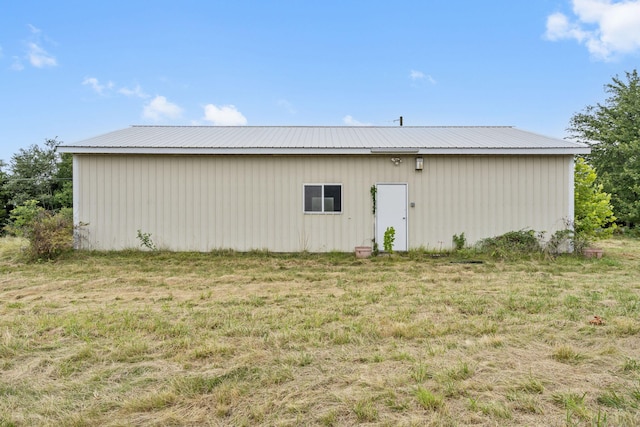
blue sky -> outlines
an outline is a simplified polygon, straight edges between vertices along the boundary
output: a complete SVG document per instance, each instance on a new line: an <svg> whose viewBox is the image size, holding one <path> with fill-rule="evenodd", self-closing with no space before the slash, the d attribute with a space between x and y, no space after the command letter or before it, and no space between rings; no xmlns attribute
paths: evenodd
<svg viewBox="0 0 640 427"><path fill-rule="evenodd" d="M324 0L220 1L68 1L0 0L0 158L7 163L18 150L57 136L60 141L72 142L136 124L183 125L398 125L393 121L402 115L406 125L509 125L563 139L571 115L605 98L603 86L615 76L638 67L640 56L640 1L591 0L381 1Z"/></svg>

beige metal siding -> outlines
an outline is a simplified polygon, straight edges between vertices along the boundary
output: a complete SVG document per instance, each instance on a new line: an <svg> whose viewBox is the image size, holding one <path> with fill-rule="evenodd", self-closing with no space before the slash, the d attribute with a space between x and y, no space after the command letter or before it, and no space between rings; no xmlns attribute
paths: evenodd
<svg viewBox="0 0 640 427"><path fill-rule="evenodd" d="M551 232L562 228L569 213L571 156L425 156L423 172L415 171L415 156L247 156L75 155L74 188L76 221L87 223L83 247L98 249L138 248L137 229L150 234L157 247L166 249L206 251L223 248L236 250L267 249L274 251L351 251L356 245L369 245L373 236L370 187L376 183L389 182L408 183L408 202L415 202L408 215L408 243L410 248L421 247L435 249L452 247L452 235L464 232L469 242L510 231L526 228ZM304 183L342 183L342 214L304 214L302 198ZM390 157L401 157L404 161L397 167L390 161Z"/></svg>

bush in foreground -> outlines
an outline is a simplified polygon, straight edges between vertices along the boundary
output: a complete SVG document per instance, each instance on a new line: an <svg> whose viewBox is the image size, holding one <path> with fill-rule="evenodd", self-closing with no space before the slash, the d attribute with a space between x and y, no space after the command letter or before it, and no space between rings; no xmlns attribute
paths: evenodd
<svg viewBox="0 0 640 427"><path fill-rule="evenodd" d="M33 259L52 259L73 248L73 221L71 215L65 211L56 212L46 211L40 211L32 223L31 231L28 237L30 243L29 248L29 256Z"/></svg>
<svg viewBox="0 0 640 427"><path fill-rule="evenodd" d="M72 211L69 207L56 212L43 209L36 200L30 200L12 210L10 217L11 222L5 229L9 233L18 237L25 237L29 242L27 253L31 260L52 259L73 248L73 224Z"/></svg>

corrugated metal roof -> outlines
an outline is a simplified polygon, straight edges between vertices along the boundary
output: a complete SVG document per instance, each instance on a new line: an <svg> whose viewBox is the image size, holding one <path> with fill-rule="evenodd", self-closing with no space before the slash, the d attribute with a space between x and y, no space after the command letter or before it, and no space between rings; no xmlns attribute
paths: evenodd
<svg viewBox="0 0 640 427"><path fill-rule="evenodd" d="M361 154L401 152L427 154L582 154L590 152L587 145L544 136L510 127L362 127L252 126L229 127L219 126L134 126L77 142L62 145L58 148L60 152L81 153L194 154Z"/></svg>

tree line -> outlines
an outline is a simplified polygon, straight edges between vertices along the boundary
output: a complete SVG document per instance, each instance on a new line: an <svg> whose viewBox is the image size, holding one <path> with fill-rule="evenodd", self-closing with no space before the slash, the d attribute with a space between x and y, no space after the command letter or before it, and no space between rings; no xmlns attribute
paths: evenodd
<svg viewBox="0 0 640 427"><path fill-rule="evenodd" d="M603 192L609 194L615 217L618 224L630 229L640 226L640 79L636 70L625 73L625 78L614 77L611 83L606 84L604 89L608 96L604 102L586 108L572 117L568 131L573 139L591 146L591 154L585 157L586 162L596 170L597 174L595 185L601 186Z"/></svg>
<svg viewBox="0 0 640 427"><path fill-rule="evenodd" d="M3 233L7 231L6 227L11 221L12 212L19 207L31 204L35 201L38 207L51 212L58 211L72 207L72 154L59 154L56 149L61 142L56 138L46 140L42 146L34 144L27 148L21 149L13 155L8 165L0 160L0 229Z"/></svg>

